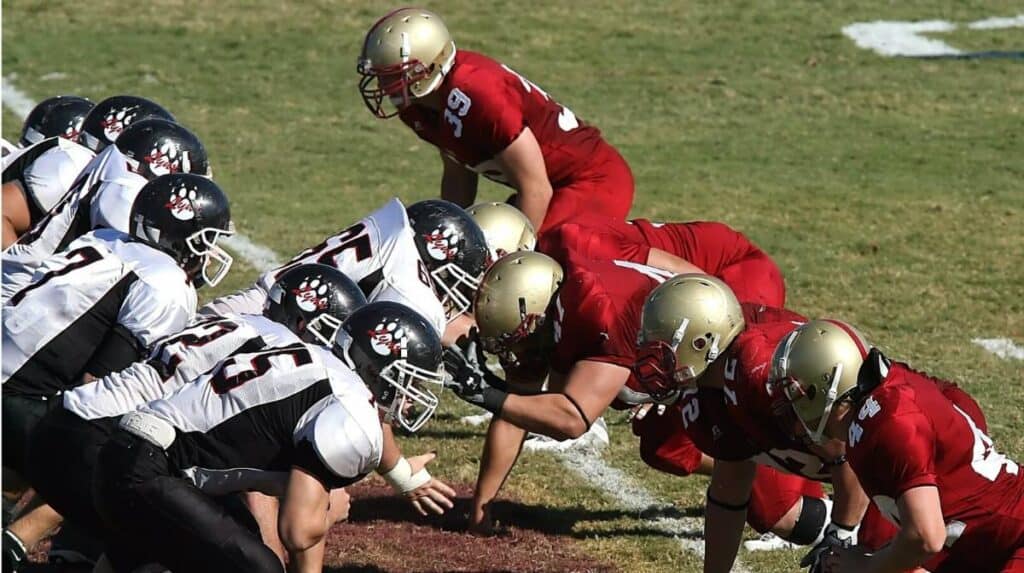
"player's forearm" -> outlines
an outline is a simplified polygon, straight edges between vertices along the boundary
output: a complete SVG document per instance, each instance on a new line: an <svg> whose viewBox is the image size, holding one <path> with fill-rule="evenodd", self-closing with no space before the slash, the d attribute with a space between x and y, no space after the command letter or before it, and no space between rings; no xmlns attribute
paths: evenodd
<svg viewBox="0 0 1024 573"><path fill-rule="evenodd" d="M731 570L736 557L741 539L746 518L746 509L727 509L707 501L705 515L705 552L704 573L727 573Z"/></svg>
<svg viewBox="0 0 1024 573"><path fill-rule="evenodd" d="M381 460L376 469L377 473L383 475L394 469L399 460L403 457L401 449L397 442L390 424L381 423L381 427L383 436L383 443Z"/></svg>
<svg viewBox="0 0 1024 573"><path fill-rule="evenodd" d="M831 521L851 529L860 523L870 502L848 462L832 468L832 481L835 493Z"/></svg>
<svg viewBox="0 0 1024 573"><path fill-rule="evenodd" d="M553 195L553 189L547 178L536 177L529 180L523 181L518 190L518 206L531 222L536 230L541 228Z"/></svg>
<svg viewBox="0 0 1024 573"><path fill-rule="evenodd" d="M441 184L441 198L467 208L474 203L477 195L478 181L478 175L442 155L444 162L444 169Z"/></svg>
<svg viewBox="0 0 1024 573"><path fill-rule="evenodd" d="M651 248L648 253L647 261L643 261L649 266L665 270L676 274L697 273L703 274L704 270L682 258L662 250L654 248Z"/></svg>
<svg viewBox="0 0 1024 573"><path fill-rule="evenodd" d="M496 417L491 420L483 448L477 482L474 492L473 505L474 509L481 509L496 497L515 464L519 455L526 432L520 428L502 419Z"/></svg>
<svg viewBox="0 0 1024 573"><path fill-rule="evenodd" d="M528 396L509 394L501 410L501 418L525 430L544 435L560 440L574 439L586 433L590 421L584 420L583 415L564 394L553 392Z"/></svg>
<svg viewBox="0 0 1024 573"><path fill-rule="evenodd" d="M891 544L872 555L869 561L868 573L897 573L914 569L923 564L934 555L941 548L930 548L916 532L906 529L901 529Z"/></svg>

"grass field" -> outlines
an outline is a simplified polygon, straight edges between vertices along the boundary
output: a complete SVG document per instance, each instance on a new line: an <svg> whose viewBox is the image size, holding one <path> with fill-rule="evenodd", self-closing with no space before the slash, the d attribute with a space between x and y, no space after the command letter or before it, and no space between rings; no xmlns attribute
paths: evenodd
<svg viewBox="0 0 1024 573"><path fill-rule="evenodd" d="M596 124L629 161L638 180L634 215L663 220L718 219L740 229L776 258L787 277L790 307L811 315L833 315L857 324L891 354L964 386L982 403L998 448L1024 460L1024 362L997 358L971 343L972 338L1005 337L1024 342L1024 62L1017 60L956 61L885 58L858 48L840 32L843 26L861 21L937 19L962 22L1020 13L1020 2L969 0L958 2L637 2L485 1L452 0L430 4L448 20L458 45L497 57L541 86L580 117ZM217 180L231 196L237 226L252 239L286 257L359 218L393 195L412 200L437 195L440 172L438 155L399 123L375 120L365 109L356 90L355 60L363 33L388 6L376 3L166 0L146 3L5 0L3 4L3 74L34 98L74 92L97 100L114 93L136 93L160 101L200 135L208 149ZM506 514L508 525L531 528L516 515L561 524L547 532L564 537L597 562L624 571L700 571L700 559L545 454L523 458L506 489L519 507L548 509ZM405 441L407 451L438 450L435 473L459 484L473 482L483 433L456 421L469 410L449 397L442 413L419 437ZM705 480L666 477L642 466L624 418L612 415L612 444L603 457L686 514L700 506ZM970 50L1024 49L1024 28L991 31L961 29L941 37L955 46ZM793 571L800 553L742 554L750 571ZM253 281L254 269L238 263L222 292ZM4 109L3 134L11 139L21 120ZM504 190L485 183L482 197L504 198ZM333 553L337 566L345 562L344 546ZM489 551L485 541L466 550ZM494 569L505 567L495 553Z"/></svg>

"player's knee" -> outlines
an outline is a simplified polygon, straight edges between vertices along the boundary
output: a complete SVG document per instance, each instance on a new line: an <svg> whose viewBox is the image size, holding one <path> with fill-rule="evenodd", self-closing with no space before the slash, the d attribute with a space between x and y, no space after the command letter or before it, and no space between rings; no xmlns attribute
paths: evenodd
<svg viewBox="0 0 1024 573"><path fill-rule="evenodd" d="M796 520L788 534L780 535L786 540L799 545L810 545L816 543L829 521L830 513L830 503L823 499L804 496L802 500L801 508Z"/></svg>
<svg viewBox="0 0 1024 573"><path fill-rule="evenodd" d="M309 524L296 523L286 524L280 526L279 533L282 543L289 552L296 553L305 551L315 546L323 539L326 532L323 528L313 526Z"/></svg>

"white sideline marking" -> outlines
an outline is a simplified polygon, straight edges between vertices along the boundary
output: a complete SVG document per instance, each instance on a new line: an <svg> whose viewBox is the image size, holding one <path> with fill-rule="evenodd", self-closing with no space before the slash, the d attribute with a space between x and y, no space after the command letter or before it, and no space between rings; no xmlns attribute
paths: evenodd
<svg viewBox="0 0 1024 573"><path fill-rule="evenodd" d="M1008 338L992 338L988 339L976 338L971 341L977 345L1003 359L1009 359L1024 360L1024 347L1019 346Z"/></svg>
<svg viewBox="0 0 1024 573"><path fill-rule="evenodd" d="M280 266L280 260L272 250L264 246L255 243L244 234L238 233L221 241L252 266L261 272L269 270ZM35 106L32 98L15 86L9 77L2 77L2 105L9 109L23 120Z"/></svg>
<svg viewBox="0 0 1024 573"><path fill-rule="evenodd" d="M642 517L644 511L657 511L674 506L660 501L637 481L620 470L609 465L593 450L570 450L553 453L559 461L594 486L602 490L629 511L636 511L641 519L657 530L676 536L681 547L702 557L704 553L702 520L696 518ZM264 272L280 265L277 255L271 249L253 242L244 235L236 234L223 242L258 271ZM3 78L3 104L23 118L34 106L30 98L11 84L8 78ZM737 558L733 571L740 573L751 573Z"/></svg>
<svg viewBox="0 0 1024 573"><path fill-rule="evenodd" d="M874 51L883 56L948 56L964 54L964 52L940 40L926 37L923 33L949 32L958 29L958 24L942 20L930 20L916 22L890 21L859 22L843 27L842 32L856 43L858 47ZM991 30L1018 27L1024 27L1024 13L1013 17L993 17L964 24L969 30Z"/></svg>
<svg viewBox="0 0 1024 573"><path fill-rule="evenodd" d="M929 32L948 32L956 29L956 25L942 20L917 22L879 21L852 24L841 28L844 34L854 40L858 47L871 50L883 56L921 56L956 55L962 52L940 40L925 37L920 33Z"/></svg>
<svg viewBox="0 0 1024 573"><path fill-rule="evenodd" d="M27 94L16 87L7 76L2 78L2 105L7 107L22 120L30 113L35 106L34 102Z"/></svg>
<svg viewBox="0 0 1024 573"><path fill-rule="evenodd" d="M977 30L990 29L1002 29L1016 27L1024 27L1024 14L1020 14L1014 17L994 17L969 23L968 28Z"/></svg>

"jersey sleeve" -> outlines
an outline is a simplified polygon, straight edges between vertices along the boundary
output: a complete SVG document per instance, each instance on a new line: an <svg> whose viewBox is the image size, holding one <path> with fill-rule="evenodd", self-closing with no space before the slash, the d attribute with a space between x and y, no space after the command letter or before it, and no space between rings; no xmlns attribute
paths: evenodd
<svg viewBox="0 0 1024 573"><path fill-rule="evenodd" d="M81 171L85 168L92 156L85 148L75 145L81 149L70 148L60 144L44 153L25 169L24 180L42 211L46 212L55 206L70 188Z"/></svg>
<svg viewBox="0 0 1024 573"><path fill-rule="evenodd" d="M312 426L301 432L296 445L296 453L292 464L320 480L329 489L343 487L354 482L375 469L380 462L383 446L383 436L373 408L367 400L365 405L353 403L347 404L333 396L329 402L307 426Z"/></svg>
<svg viewBox="0 0 1024 573"><path fill-rule="evenodd" d="M482 69L478 69L467 77L468 81L450 90L448 98L448 112L458 114L468 105L465 115L461 117L463 133L462 137L478 143L488 157L492 157L505 149L520 136L526 124L523 109L522 96L501 72Z"/></svg>
<svg viewBox="0 0 1024 573"><path fill-rule="evenodd" d="M171 388L164 386L163 381L156 370L147 362L136 362L126 369L109 374L94 382L80 386L63 394L64 408L87 420L121 415L134 410L137 406L161 397Z"/></svg>
<svg viewBox="0 0 1024 573"><path fill-rule="evenodd" d="M850 428L848 442L848 460L869 495L881 494L896 498L909 489L922 486L938 486L934 454L934 432L927 418L919 412L904 412L890 417L878 418L864 422L854 421Z"/></svg>
<svg viewBox="0 0 1024 573"><path fill-rule="evenodd" d="M262 287L262 280L255 285L232 294L222 296L206 304L199 310L200 314L207 316L218 316L249 314L261 314L269 292Z"/></svg>
<svg viewBox="0 0 1024 573"><path fill-rule="evenodd" d="M194 316L196 307L196 295L195 290L183 284L178 288L158 288L143 280L138 280L129 287L128 293L119 311L118 322L130 332L147 348L151 346L159 339L182 330Z"/></svg>

